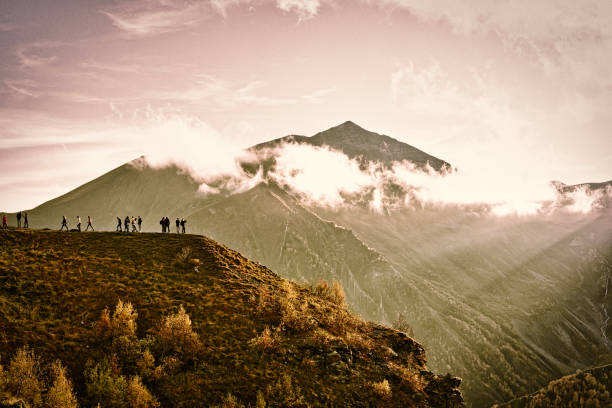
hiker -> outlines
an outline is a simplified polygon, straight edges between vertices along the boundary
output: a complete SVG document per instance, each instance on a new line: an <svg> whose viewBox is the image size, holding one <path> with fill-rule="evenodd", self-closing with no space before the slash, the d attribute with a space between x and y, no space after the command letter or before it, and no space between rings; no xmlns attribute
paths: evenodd
<svg viewBox="0 0 612 408"><path fill-rule="evenodd" d="M87 231L91 226L92 231L96 231L95 230L92 224L92 219L89 215L88 218L88 223L85 231Z"/></svg>
<svg viewBox="0 0 612 408"><path fill-rule="evenodd" d="M62 225L60 229L61 232L65 226L67 232L68 231L69 231L67 219L65 215L64 215L62 219Z"/></svg>
<svg viewBox="0 0 612 408"><path fill-rule="evenodd" d="M159 223L160 223L160 224L162 227L162 233L165 232L165 222L164 218L162 218Z"/></svg>
<svg viewBox="0 0 612 408"><path fill-rule="evenodd" d="M6 214L3 214L2 221L2 227L3 229L7 229L7 218Z"/></svg>
<svg viewBox="0 0 612 408"><path fill-rule="evenodd" d="M166 229L167 233L170 233L171 232L170 227L171 222L169 218L170 217L166 217Z"/></svg>
<svg viewBox="0 0 612 408"><path fill-rule="evenodd" d="M186 220L183 218L181 218L180 223L182 229L182 233L185 234L185 228Z"/></svg>
<svg viewBox="0 0 612 408"><path fill-rule="evenodd" d="M178 217L177 217L175 222L176 226L176 230L177 234L179 233L179 229L180 221Z"/></svg>
<svg viewBox="0 0 612 408"><path fill-rule="evenodd" d="M137 218L133 217L131 219L132 232L137 232L136 225L136 219Z"/></svg>
<svg viewBox="0 0 612 408"><path fill-rule="evenodd" d="M79 232L81 232L81 217L79 216L77 216L77 225L76 225Z"/></svg>
<svg viewBox="0 0 612 408"><path fill-rule="evenodd" d="M16 214L17 222L17 228L21 228L21 222L22 214L23 213L19 212Z"/></svg>
<svg viewBox="0 0 612 408"><path fill-rule="evenodd" d="M27 229L29 228L28 218L28 214L27 211L24 215L24 228Z"/></svg>
<svg viewBox="0 0 612 408"><path fill-rule="evenodd" d="M124 222L124 232L129 232L129 218L130 217L126 216Z"/></svg>
<svg viewBox="0 0 612 408"><path fill-rule="evenodd" d="M120 217L116 217L117 221L117 224L116 231L121 232L122 232L122 221Z"/></svg>
<svg viewBox="0 0 612 408"><path fill-rule="evenodd" d="M141 217L139 215L138 218L138 222L137 220L138 226L138 232L141 232L141 228L142 222L143 221Z"/></svg>

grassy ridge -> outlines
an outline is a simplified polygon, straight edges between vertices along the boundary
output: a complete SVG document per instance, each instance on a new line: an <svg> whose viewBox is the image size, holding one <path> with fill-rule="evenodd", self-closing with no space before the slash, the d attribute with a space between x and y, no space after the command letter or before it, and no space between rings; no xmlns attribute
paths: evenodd
<svg viewBox="0 0 612 408"><path fill-rule="evenodd" d="M118 359L117 372L127 375L138 374L163 406L207 406L219 403L230 393L247 404L255 404L258 392L264 393L270 407L274 405L274 388L286 375L302 395L305 406L459 406L458 380L448 377L438 377L426 370L424 351L416 342L399 332L363 321L346 310L341 291L324 285L309 288L285 281L266 268L207 238L196 235L96 233L62 233L51 231L9 231L0 231L0 353L5 361L23 345L28 345L47 362L59 358L67 366L80 401L88 401L85 373L95 362L110 357ZM131 302L138 314L135 335L129 341L136 354L144 352L144 343L150 347L161 374L149 378L121 359L114 340L100 334L100 314L106 307L111 309L120 299ZM168 315L177 311L182 305L193 323L193 330L199 338L197 352L172 355L159 346L160 325ZM180 360L172 369L162 363L171 357Z"/></svg>

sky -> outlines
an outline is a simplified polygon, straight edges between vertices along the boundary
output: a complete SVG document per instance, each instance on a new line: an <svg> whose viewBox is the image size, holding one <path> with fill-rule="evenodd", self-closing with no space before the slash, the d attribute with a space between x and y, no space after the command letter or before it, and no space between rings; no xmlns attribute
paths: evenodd
<svg viewBox="0 0 612 408"><path fill-rule="evenodd" d="M490 1L486 0L201 0L18 1L0 0L0 210L9 211L31 208L68 191L142 154L159 162L184 160L204 173L230 171L233 158L250 145L291 134L311 135L350 120L369 130L388 135L419 148L467 172L500 176L511 174L517 186L530 180L559 180L568 184L612 180L612 2L595 0Z"/></svg>

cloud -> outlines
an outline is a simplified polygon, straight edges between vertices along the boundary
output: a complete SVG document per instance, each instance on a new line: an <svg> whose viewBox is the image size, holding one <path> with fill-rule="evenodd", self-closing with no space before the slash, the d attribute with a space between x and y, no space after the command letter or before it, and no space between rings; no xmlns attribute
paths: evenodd
<svg viewBox="0 0 612 408"><path fill-rule="evenodd" d="M314 17L317 13L321 4L320 0L277 0L276 3L277 7L282 10L288 12L293 12L297 14L301 20L302 20Z"/></svg>
<svg viewBox="0 0 612 408"><path fill-rule="evenodd" d="M63 43L44 41L39 41L23 45L17 48L15 53L22 68L36 68L45 66L56 61L58 56L52 55L44 55L50 49L64 45Z"/></svg>
<svg viewBox="0 0 612 408"><path fill-rule="evenodd" d="M3 82L6 87L20 95L34 98L38 98L41 94L35 90L36 84L32 80L24 79L22 80L4 80Z"/></svg>
<svg viewBox="0 0 612 408"><path fill-rule="evenodd" d="M210 8L207 2L195 0L177 2L166 0L139 0L123 2L108 10L100 10L100 13L108 17L113 25L131 36L142 37L183 30L198 24L208 17Z"/></svg>

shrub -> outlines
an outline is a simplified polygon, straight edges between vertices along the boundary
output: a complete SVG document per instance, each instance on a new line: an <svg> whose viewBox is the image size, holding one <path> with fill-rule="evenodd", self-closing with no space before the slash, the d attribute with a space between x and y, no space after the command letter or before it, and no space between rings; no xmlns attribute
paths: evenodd
<svg viewBox="0 0 612 408"><path fill-rule="evenodd" d="M46 408L74 408L78 407L77 399L73 392L72 383L66 375L66 370L62 365L60 361L56 360L51 367L53 382L46 395Z"/></svg>
<svg viewBox="0 0 612 408"><path fill-rule="evenodd" d="M295 385L292 377L288 374L283 374L275 383L267 387L266 396L269 408L305 408L309 406L305 401L300 388L296 383Z"/></svg>
<svg viewBox="0 0 612 408"><path fill-rule="evenodd" d="M371 382L370 385L373 392L375 396L383 400L388 400L392 397L392 392L389 383L387 379L382 380L384 381L378 382Z"/></svg>
<svg viewBox="0 0 612 408"><path fill-rule="evenodd" d="M316 294L322 297L343 308L346 308L346 303L345 294L343 289L341 285L338 281L334 281L333 285L331 286L324 280L320 280L317 284L312 291Z"/></svg>
<svg viewBox="0 0 612 408"><path fill-rule="evenodd" d="M282 312L281 319L281 323L283 327L297 332L305 332L315 328L317 326L316 322L307 312L308 304L305 302L300 302L295 298L288 298L283 300L281 307Z"/></svg>
<svg viewBox="0 0 612 408"><path fill-rule="evenodd" d="M85 375L86 381L86 394L90 405L95 405L102 402L106 408L122 408L125 403L125 396L128 384L124 376L114 374L109 361L103 361L86 371Z"/></svg>
<svg viewBox="0 0 612 408"><path fill-rule="evenodd" d="M15 398L20 398L31 407L39 407L42 403L42 393L44 389L44 385L39 378L40 372L40 366L38 360L32 351L26 348L20 348L9 364L6 376L6 388L8 393Z"/></svg>
<svg viewBox="0 0 612 408"><path fill-rule="evenodd" d="M396 330L400 331L406 334L411 337L414 337L414 333L413 330L406 317L403 313L398 313L396 320L392 323L392 327Z"/></svg>
<svg viewBox="0 0 612 408"><path fill-rule="evenodd" d="M259 349L261 351L275 350L279 345L279 337L277 332L271 330L267 325L261 334L250 340L249 343L252 347Z"/></svg>
<svg viewBox="0 0 612 408"><path fill-rule="evenodd" d="M255 408L266 408L267 406L263 393L260 391L258 391L257 394L256 399Z"/></svg>
<svg viewBox="0 0 612 408"><path fill-rule="evenodd" d="M178 312L165 317L157 333L157 337L161 345L164 352L175 352L183 354L192 355L198 352L200 348L200 342L197 334L193 331L191 321L181 304Z"/></svg>
<svg viewBox="0 0 612 408"><path fill-rule="evenodd" d="M136 335L136 323L137 313L130 302L123 302L119 299L112 317L111 324L113 337L123 336L127 336L131 337Z"/></svg>
<svg viewBox="0 0 612 408"><path fill-rule="evenodd" d="M181 250L176 256L178 261L182 263L187 263L191 256L191 248L189 247L185 247L181 249Z"/></svg>
<svg viewBox="0 0 612 408"><path fill-rule="evenodd" d="M245 408L245 405L240 402L237 398L230 393L228 393L222 400L220 405L219 405L214 408Z"/></svg>
<svg viewBox="0 0 612 408"><path fill-rule="evenodd" d="M156 399L142 383L140 377L134 376L128 382L125 395L127 406L131 408L151 408L158 407L159 403Z"/></svg>

